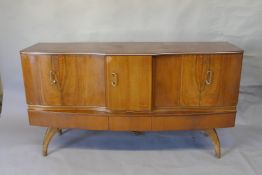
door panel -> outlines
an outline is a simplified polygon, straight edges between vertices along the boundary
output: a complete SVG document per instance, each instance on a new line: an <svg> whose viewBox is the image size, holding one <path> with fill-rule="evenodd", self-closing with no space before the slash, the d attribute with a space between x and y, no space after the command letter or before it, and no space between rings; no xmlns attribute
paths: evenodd
<svg viewBox="0 0 262 175"><path fill-rule="evenodd" d="M107 99L108 107L112 110L128 110L132 111L145 110L151 110L151 99L152 77L152 60L151 56L107 56Z"/></svg>
<svg viewBox="0 0 262 175"><path fill-rule="evenodd" d="M28 104L37 105L61 105L84 106L105 106L105 87L104 68L104 58L102 57L84 55L86 56L74 55L39 55L33 56L26 56L22 57L22 60L26 91Z"/></svg>
<svg viewBox="0 0 262 175"><path fill-rule="evenodd" d="M223 68L223 56L219 55L204 55L206 56L202 56L205 61L204 62L204 67L202 73L200 101L200 106L219 106L223 105L222 87L223 79L223 74L222 76Z"/></svg>
<svg viewBox="0 0 262 175"><path fill-rule="evenodd" d="M243 55L241 54L232 54L230 55L225 55L224 57L223 76L223 90L222 94L223 98L223 104L226 105L236 106L237 104L239 92L240 82L241 75L241 71Z"/></svg>
<svg viewBox="0 0 262 175"><path fill-rule="evenodd" d="M242 55L240 54L218 54L216 55L211 55L207 56L209 61L204 70L203 75L203 88L201 92L200 99L200 106L224 106L228 105L235 106L237 102L239 90L239 87L241 71ZM210 83L205 82L210 78ZM210 71L212 75L208 75L208 71Z"/></svg>
<svg viewBox="0 0 262 175"><path fill-rule="evenodd" d="M181 59L181 94L180 101L181 105L186 106L199 106L200 100L201 77L202 76L203 66L203 59L201 56L193 55L184 55Z"/></svg>
<svg viewBox="0 0 262 175"><path fill-rule="evenodd" d="M154 81L153 80L154 88L153 92L154 100L154 105L156 108L161 107L173 107L179 105L180 105L180 98L181 76L181 61L182 56L180 55L166 55L164 56L158 56L154 58L154 69L153 73Z"/></svg>

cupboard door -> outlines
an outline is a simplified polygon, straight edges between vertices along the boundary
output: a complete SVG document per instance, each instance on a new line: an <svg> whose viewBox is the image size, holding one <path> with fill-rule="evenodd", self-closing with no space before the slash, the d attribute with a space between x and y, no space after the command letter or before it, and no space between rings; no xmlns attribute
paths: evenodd
<svg viewBox="0 0 262 175"><path fill-rule="evenodd" d="M204 66L204 61L205 61L201 56L197 55L184 55L181 59L181 93L180 102L182 106L199 106L200 102L200 98L201 82L202 74Z"/></svg>
<svg viewBox="0 0 262 175"><path fill-rule="evenodd" d="M200 106L219 106L223 105L222 87L223 85L223 60L224 62L223 56L219 55L206 55L202 57L207 60L204 63L204 68L202 72L201 84L200 101Z"/></svg>
<svg viewBox="0 0 262 175"><path fill-rule="evenodd" d="M55 82L54 81L51 82L50 79L51 70L53 71L52 66L52 57L49 55L21 55L22 61L23 73L25 89L26 94L27 104L32 105L60 105L61 101L61 94L59 90L56 86L54 86ZM56 79L58 77L54 77L54 72L52 72L53 81L55 78Z"/></svg>
<svg viewBox="0 0 262 175"><path fill-rule="evenodd" d="M238 96L241 72L242 54L219 54L215 55L209 55L205 56L209 61L205 64L205 68L203 73L202 84L203 89L201 90L200 101L200 106L233 106L237 105Z"/></svg>
<svg viewBox="0 0 262 175"><path fill-rule="evenodd" d="M107 56L107 101L109 109L114 110L125 110L129 111L150 110L151 108L151 98L152 76L152 60L151 56Z"/></svg>
<svg viewBox="0 0 262 175"><path fill-rule="evenodd" d="M105 106L105 94L104 62L104 58L96 56L66 55L30 55L26 56L22 56L22 61L24 76L27 99L27 103L33 105L44 105L51 106L55 105L59 106L63 105L80 106Z"/></svg>
<svg viewBox="0 0 262 175"><path fill-rule="evenodd" d="M156 108L167 107L173 107L179 105L180 105L180 99L181 77L181 63L183 56L181 55L164 55L162 56L156 56L154 59L154 68L153 72L154 82L153 80L154 88L153 92L154 100L154 105Z"/></svg>

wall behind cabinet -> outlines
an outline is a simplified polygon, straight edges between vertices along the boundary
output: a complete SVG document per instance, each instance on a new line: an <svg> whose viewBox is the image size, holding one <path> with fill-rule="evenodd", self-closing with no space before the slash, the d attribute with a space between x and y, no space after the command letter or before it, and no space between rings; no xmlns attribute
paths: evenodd
<svg viewBox="0 0 262 175"><path fill-rule="evenodd" d="M215 0L187 0L183 1L179 0L152 0L148 1L136 0L62 0L25 0L19 1L1 0L0 5L0 19L1 23L0 32L0 70L2 74L2 79L6 88L15 88L22 92L23 86L22 81L21 68L18 51L37 42L94 41L212 41L227 40L241 47L245 50L245 55L243 71L242 85L262 85L262 51L261 47L262 43L262 26L261 22L262 10L262 1L253 1L247 0L237 1Z"/></svg>

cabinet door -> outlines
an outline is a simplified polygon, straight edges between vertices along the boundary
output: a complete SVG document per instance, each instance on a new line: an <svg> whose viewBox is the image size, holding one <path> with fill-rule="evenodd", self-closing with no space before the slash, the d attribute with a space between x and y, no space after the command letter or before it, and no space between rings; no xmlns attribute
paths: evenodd
<svg viewBox="0 0 262 175"><path fill-rule="evenodd" d="M160 55L162 56L158 56L154 57L153 68L153 76L154 80L153 81L153 88L154 106L155 108L159 108L172 107L180 105L180 100L181 78L181 62L184 56L182 55Z"/></svg>
<svg viewBox="0 0 262 175"><path fill-rule="evenodd" d="M237 105L241 72L242 54L219 54L215 55L207 55L202 58L206 59L205 66L203 70L201 87L202 86L200 98L200 106L233 106Z"/></svg>
<svg viewBox="0 0 262 175"><path fill-rule="evenodd" d="M151 56L107 56L107 101L109 109L114 110L140 111L147 110L151 110L151 99L152 77L152 60Z"/></svg>
<svg viewBox="0 0 262 175"><path fill-rule="evenodd" d="M201 84L202 77L204 66L205 59L199 55L184 55L181 59L181 87L180 102L182 106L199 106L200 102L200 92L202 87Z"/></svg>
<svg viewBox="0 0 262 175"><path fill-rule="evenodd" d="M202 55L178 55L156 56L154 63L154 106L157 108L166 107L187 106L235 106L237 103L241 71L242 54L210 54Z"/></svg>
<svg viewBox="0 0 262 175"><path fill-rule="evenodd" d="M59 106L63 105L80 106L105 106L105 96L104 59L103 57L78 55L22 55L22 61L27 103L33 105L44 105L51 106L55 105Z"/></svg>

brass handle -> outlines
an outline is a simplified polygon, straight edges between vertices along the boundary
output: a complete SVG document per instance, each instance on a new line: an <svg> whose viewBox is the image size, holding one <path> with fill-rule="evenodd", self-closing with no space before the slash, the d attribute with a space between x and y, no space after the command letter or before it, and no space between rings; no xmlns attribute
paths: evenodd
<svg viewBox="0 0 262 175"><path fill-rule="evenodd" d="M214 73L210 70L208 70L207 73L207 79L205 81L206 85L208 85L212 84L213 74Z"/></svg>
<svg viewBox="0 0 262 175"><path fill-rule="evenodd" d="M119 74L115 73L110 74L112 75L112 79L111 84L113 87L116 87L118 83L118 75Z"/></svg>
<svg viewBox="0 0 262 175"><path fill-rule="evenodd" d="M51 70L49 73L49 78L51 85L55 85L57 82L56 75L55 71Z"/></svg>

